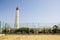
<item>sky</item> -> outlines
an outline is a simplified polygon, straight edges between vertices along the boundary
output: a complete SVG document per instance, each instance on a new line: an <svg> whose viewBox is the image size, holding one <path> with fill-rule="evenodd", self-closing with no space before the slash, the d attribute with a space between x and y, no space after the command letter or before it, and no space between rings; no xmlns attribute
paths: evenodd
<svg viewBox="0 0 60 40"><path fill-rule="evenodd" d="M0 21L9 23L10 24L14 24L15 20L16 8L18 5L19 9L19 16L20 18L19 17L20 23L46 23L43 25L50 23L51 24L55 23L59 24L60 22L60 0L0 0Z"/></svg>

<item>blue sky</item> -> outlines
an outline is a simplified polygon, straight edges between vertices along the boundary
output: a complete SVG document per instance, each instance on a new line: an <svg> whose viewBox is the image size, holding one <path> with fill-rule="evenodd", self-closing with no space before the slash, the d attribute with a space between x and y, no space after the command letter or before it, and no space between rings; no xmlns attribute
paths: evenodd
<svg viewBox="0 0 60 40"><path fill-rule="evenodd" d="M15 20L16 6L18 6L20 11L20 15L19 13L20 17L20 23L60 23L60 0L0 0L0 21L2 21L6 22L10 24L14 24Z"/></svg>

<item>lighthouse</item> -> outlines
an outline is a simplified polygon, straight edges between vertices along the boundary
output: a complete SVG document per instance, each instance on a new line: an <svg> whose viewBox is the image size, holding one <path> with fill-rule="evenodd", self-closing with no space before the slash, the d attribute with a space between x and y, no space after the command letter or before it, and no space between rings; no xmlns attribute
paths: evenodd
<svg viewBox="0 0 60 40"><path fill-rule="evenodd" d="M15 29L19 29L19 9L20 8L16 7L16 11L15 20Z"/></svg>

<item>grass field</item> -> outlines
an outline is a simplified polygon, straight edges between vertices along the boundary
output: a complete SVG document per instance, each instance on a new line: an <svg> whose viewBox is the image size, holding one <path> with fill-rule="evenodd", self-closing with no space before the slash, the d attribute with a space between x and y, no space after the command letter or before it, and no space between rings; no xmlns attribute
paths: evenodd
<svg viewBox="0 0 60 40"><path fill-rule="evenodd" d="M1 37L0 35L0 40L60 40L60 35L47 35L41 34L43 35L1 35L0 33Z"/></svg>

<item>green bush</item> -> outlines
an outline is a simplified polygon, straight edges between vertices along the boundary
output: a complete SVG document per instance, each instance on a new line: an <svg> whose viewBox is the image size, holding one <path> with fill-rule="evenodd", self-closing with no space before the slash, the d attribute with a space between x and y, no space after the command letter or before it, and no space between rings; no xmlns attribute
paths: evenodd
<svg viewBox="0 0 60 40"><path fill-rule="evenodd" d="M27 28L21 27L23 28L16 29L14 33L19 33L17 32L24 33L29 33L29 28Z"/></svg>

